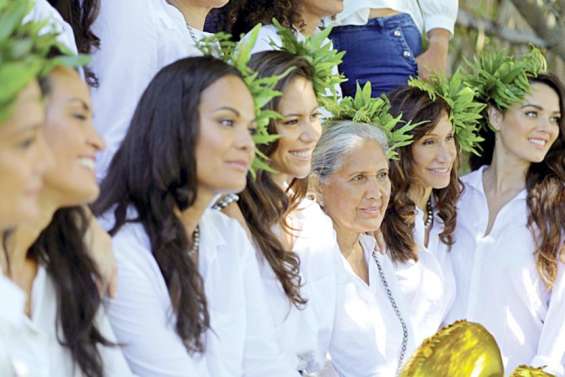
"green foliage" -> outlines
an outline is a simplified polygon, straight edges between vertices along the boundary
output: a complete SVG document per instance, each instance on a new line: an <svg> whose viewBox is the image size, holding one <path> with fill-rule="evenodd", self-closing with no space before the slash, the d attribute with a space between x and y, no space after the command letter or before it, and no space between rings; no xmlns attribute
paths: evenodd
<svg viewBox="0 0 565 377"><path fill-rule="evenodd" d="M256 145L269 144L277 140L278 136L269 133L268 129L271 122L278 119L282 119L281 115L274 111L264 109L265 105L271 101L275 97L282 95L280 91L275 90L274 88L280 79L286 76L288 72L279 75L267 77L258 77L258 73L252 70L248 65L262 25L258 24L247 35L243 36L239 42L234 42L229 34L223 33L218 33L204 38L199 41L197 46L204 55L214 56L235 67L241 72L254 100L257 130L254 139ZM253 163L252 170L253 175L259 169L274 172L268 162L268 158L256 148L256 155Z"/></svg>
<svg viewBox="0 0 565 377"><path fill-rule="evenodd" d="M554 375L544 371L543 368L536 368L523 365L522 365L517 368L517 369L513 371L511 377L555 377Z"/></svg>
<svg viewBox="0 0 565 377"><path fill-rule="evenodd" d="M463 79L466 84L476 90L478 99L485 104L492 104L503 112L513 105L523 100L530 90L529 79L538 75L547 69L546 59L539 49L532 47L528 53L518 59L506 52L495 51L487 52L475 57L473 61L466 61L467 66Z"/></svg>
<svg viewBox="0 0 565 377"><path fill-rule="evenodd" d="M310 63L314 70L314 89L321 105L326 108L327 102L335 101L337 97L336 87L347 79L341 74L336 74L338 65L342 63L345 51L339 52L334 49L332 44L328 42L328 37L331 32L332 28L327 28L317 33L310 37L299 39L295 31L283 26L274 18L272 21L277 30L282 42L282 46L272 46L277 48L303 57Z"/></svg>
<svg viewBox="0 0 565 377"><path fill-rule="evenodd" d="M394 117L390 114L390 102L386 96L375 98L371 97L372 91L371 85L368 81L362 88L357 83L357 90L354 98L350 97L345 97L340 101L328 101L326 109L333 114L331 121L338 121L349 120L355 122L369 124L378 127L384 132L387 137L389 146L387 153L387 158L397 158L398 156L395 150L412 143L413 137L410 131L419 124L406 123L401 120L401 115Z"/></svg>
<svg viewBox="0 0 565 377"><path fill-rule="evenodd" d="M476 98L477 93L473 88L466 86L460 71L457 71L450 79L443 76L434 76L426 80L415 78L410 79L408 85L426 92L432 101L439 97L445 101L450 109L449 119L453 126L460 147L463 151L478 154L479 152L476 147L479 142L483 140L478 134L480 127L481 114L485 107L483 103L478 102Z"/></svg>
<svg viewBox="0 0 565 377"><path fill-rule="evenodd" d="M10 116L11 108L18 94L22 90L33 80L40 75L45 75L53 68L61 65L74 67L86 64L89 60L86 56L74 55L64 46L57 41L58 34L48 30L50 24L46 21L35 21L23 23L24 17L32 10L33 0L0 0L0 123ZM54 48L58 49L65 55L54 59L47 59L48 52Z"/></svg>

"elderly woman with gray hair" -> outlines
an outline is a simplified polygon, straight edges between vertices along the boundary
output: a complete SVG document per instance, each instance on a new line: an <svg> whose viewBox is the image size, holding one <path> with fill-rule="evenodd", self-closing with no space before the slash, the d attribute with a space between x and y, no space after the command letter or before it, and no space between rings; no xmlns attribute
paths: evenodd
<svg viewBox="0 0 565 377"><path fill-rule="evenodd" d="M385 327L382 334L385 338L384 349L386 364L382 366L382 375L392 376L396 374L408 355L417 345L412 343L410 318L406 317L402 300L397 287L392 261L386 254L383 242L378 242L374 235L380 233L380 227L389 201L391 186L388 174L387 137L377 126L349 121L340 121L329 124L324 131L313 155L311 178L314 196L327 215L332 219L343 258L343 262L354 277L367 301L376 306L384 319Z"/></svg>

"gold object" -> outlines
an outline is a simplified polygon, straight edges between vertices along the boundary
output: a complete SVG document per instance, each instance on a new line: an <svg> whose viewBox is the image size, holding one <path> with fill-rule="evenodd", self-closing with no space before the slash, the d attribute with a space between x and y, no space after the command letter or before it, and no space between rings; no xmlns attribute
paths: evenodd
<svg viewBox="0 0 565 377"><path fill-rule="evenodd" d="M543 368L535 368L527 366L521 365L523 366L519 366L512 374L511 377L555 377L555 375L548 373L543 371Z"/></svg>
<svg viewBox="0 0 565 377"><path fill-rule="evenodd" d="M499 348L493 336L481 325L465 321L458 321L440 330L432 337L425 340L406 365L401 372L400 377L504 377L504 369Z"/></svg>

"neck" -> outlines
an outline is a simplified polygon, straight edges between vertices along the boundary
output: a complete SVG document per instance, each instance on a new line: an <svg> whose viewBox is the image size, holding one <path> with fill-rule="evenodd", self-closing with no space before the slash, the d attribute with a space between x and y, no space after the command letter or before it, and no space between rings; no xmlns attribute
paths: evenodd
<svg viewBox="0 0 565 377"><path fill-rule="evenodd" d="M318 29L322 21L322 17L311 13L304 8L301 16L304 23L303 27L299 30L306 36L312 36Z"/></svg>
<svg viewBox="0 0 565 377"><path fill-rule="evenodd" d="M517 158L515 155L505 152L500 148L495 148L491 164L486 170L485 174L494 192L505 192L511 190L521 190L525 187L527 171L530 165L530 162Z"/></svg>
<svg viewBox="0 0 565 377"><path fill-rule="evenodd" d="M169 4L170 4L176 8L181 12L184 17L187 24L191 27L198 30L202 31L204 28L205 21L208 14L212 8L208 7L198 6L190 4L187 0L167 0Z"/></svg>
<svg viewBox="0 0 565 377"><path fill-rule="evenodd" d="M336 232L337 241L340 248L342 254L346 259L351 256L355 249L355 245L359 242L360 234L359 232L352 231L339 226L339 225L334 222L334 228Z"/></svg>
<svg viewBox="0 0 565 377"><path fill-rule="evenodd" d="M191 237L200 221L205 211L211 203L215 195L211 192L208 192L204 190L198 190L197 197L196 201L187 209L181 212L179 212L178 216L186 231L189 238Z"/></svg>
<svg viewBox="0 0 565 377"><path fill-rule="evenodd" d="M432 187L424 187L416 184L412 184L409 189L408 196L415 204L418 208L425 212L427 207L427 204L431 196L432 192Z"/></svg>
<svg viewBox="0 0 565 377"><path fill-rule="evenodd" d="M287 189L290 183L291 179L287 174L277 173L278 174L274 174L271 176L274 183L285 192L286 192Z"/></svg>
<svg viewBox="0 0 565 377"><path fill-rule="evenodd" d="M20 270L22 271L26 263L29 249L37 239L42 231L49 225L56 210L60 207L59 202L54 195L51 194L48 189L44 189L40 194L38 200L40 211L39 215L34 219L19 227L12 234L8 241L6 253L9 259L10 268L12 275L17 276Z"/></svg>

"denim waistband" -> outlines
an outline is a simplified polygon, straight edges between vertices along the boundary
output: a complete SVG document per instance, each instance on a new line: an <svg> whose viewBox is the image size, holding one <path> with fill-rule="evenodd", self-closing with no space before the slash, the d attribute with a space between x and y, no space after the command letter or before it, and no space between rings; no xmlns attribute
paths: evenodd
<svg viewBox="0 0 565 377"><path fill-rule="evenodd" d="M415 26L414 21L410 15L406 13L400 13L394 15L382 17L373 18L369 19L366 25L369 26L376 26L381 28L392 29L404 26L410 25Z"/></svg>

